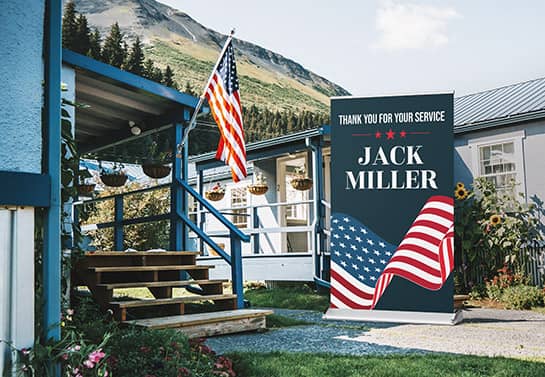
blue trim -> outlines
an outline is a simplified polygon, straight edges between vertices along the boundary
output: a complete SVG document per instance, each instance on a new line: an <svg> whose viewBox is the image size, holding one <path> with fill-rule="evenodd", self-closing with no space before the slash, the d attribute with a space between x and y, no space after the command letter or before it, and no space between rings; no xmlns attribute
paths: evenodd
<svg viewBox="0 0 545 377"><path fill-rule="evenodd" d="M241 241L232 234L230 241L231 263L231 277L233 294L237 295L236 303L239 310L244 308L243 276L242 258L241 249Z"/></svg>
<svg viewBox="0 0 545 377"><path fill-rule="evenodd" d="M128 219L123 219L120 223L116 223L115 221L95 224L99 230L100 229L115 227L118 224L123 225L122 226L139 224L153 222L170 219L171 217L170 213L165 213L165 214L140 217Z"/></svg>
<svg viewBox="0 0 545 377"><path fill-rule="evenodd" d="M0 171L0 182L3 182L0 186L0 204L7 205L41 207L49 207L50 201L50 179L49 175L6 171Z"/></svg>
<svg viewBox="0 0 545 377"><path fill-rule="evenodd" d="M45 147L47 164L47 171L51 178L50 205L47 214L44 229L43 274L44 316L43 321L46 339L52 338L56 340L60 339L61 289L61 236L60 232L61 226L61 69L62 63L61 44L62 0L49 0L46 4L46 29L44 59L45 65L44 69L45 75L45 116L47 139Z"/></svg>
<svg viewBox="0 0 545 377"><path fill-rule="evenodd" d="M246 242L250 242L250 236L245 234L232 223L223 216L220 212L201 196L186 182L177 177L176 178L180 185L200 203L217 219L225 226L238 238L242 241Z"/></svg>
<svg viewBox="0 0 545 377"><path fill-rule="evenodd" d="M116 196L114 200L114 246L115 250L120 251L124 250L124 229L123 222L124 202L122 194L121 196Z"/></svg>
<svg viewBox="0 0 545 377"><path fill-rule="evenodd" d="M176 182L176 177L183 177L183 160L181 155L176 152L173 157L172 164L170 198L170 211L171 215L170 232L170 249L179 251L186 250L187 242L187 238L184 237L186 226L182 223L176 213L186 213L182 190ZM179 145L180 142L183 135L183 126L177 122L174 126L174 134L175 146Z"/></svg>
<svg viewBox="0 0 545 377"><path fill-rule="evenodd" d="M95 60L88 57L66 49L62 49L62 60L66 63L86 70L139 89L143 90L147 92L170 100L177 103L190 107L194 109L198 102L198 98L178 91L134 74Z"/></svg>

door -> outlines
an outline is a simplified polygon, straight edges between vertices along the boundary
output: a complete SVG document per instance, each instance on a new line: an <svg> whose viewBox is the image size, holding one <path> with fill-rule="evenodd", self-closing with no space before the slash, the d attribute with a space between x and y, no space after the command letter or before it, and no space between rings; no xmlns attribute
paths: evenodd
<svg viewBox="0 0 545 377"><path fill-rule="evenodd" d="M309 200L309 190L304 191L300 191L293 188L290 183L301 172L301 168L308 172L307 153L303 153L293 156L289 156L277 159L278 201L282 203L295 203L291 205L286 205L278 207L279 226L283 227L304 226L309 226L310 208L309 204L300 204L299 202ZM281 243L281 252L309 252L309 232L282 232Z"/></svg>

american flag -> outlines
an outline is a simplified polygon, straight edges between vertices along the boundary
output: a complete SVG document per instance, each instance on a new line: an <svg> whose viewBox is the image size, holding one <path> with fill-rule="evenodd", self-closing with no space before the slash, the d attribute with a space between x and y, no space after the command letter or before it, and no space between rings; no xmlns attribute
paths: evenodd
<svg viewBox="0 0 545 377"><path fill-rule="evenodd" d="M231 40L228 45L223 56L221 57L217 68L212 74L210 82L206 89L205 96L207 99L213 116L220 130L220 140L215 158L225 162L230 166L233 180L237 182L247 176L246 167L246 155L240 98L239 93L239 86L236 69L234 51Z"/></svg>
<svg viewBox="0 0 545 377"><path fill-rule="evenodd" d="M370 229L351 216L339 213L332 215L331 264L331 308L374 309L395 274L430 290L437 290L441 288L453 269L454 251L453 243L454 235L454 214L453 199L445 196L431 196L423 207L398 247L388 243Z"/></svg>

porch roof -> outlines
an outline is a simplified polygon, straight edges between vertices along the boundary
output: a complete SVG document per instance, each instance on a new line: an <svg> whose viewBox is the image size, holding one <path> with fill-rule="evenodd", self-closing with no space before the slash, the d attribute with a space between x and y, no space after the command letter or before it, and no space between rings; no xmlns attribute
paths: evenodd
<svg viewBox="0 0 545 377"><path fill-rule="evenodd" d="M253 161L293 153L302 150L306 148L306 139L312 139L321 138L329 135L330 131L330 126L324 125L319 127L273 138L252 143L246 144L247 161ZM216 152L207 153L195 156L189 158L189 161L195 164L197 170L204 170L224 165L223 162L216 160L215 156Z"/></svg>
<svg viewBox="0 0 545 377"><path fill-rule="evenodd" d="M63 48L62 54L63 63L73 67L76 73L76 102L87 105L76 110L76 139L79 149L83 154L98 151L130 139L135 139L171 126L172 123L189 119L198 102L197 98L136 75ZM129 121L133 121L142 131L141 136L135 136L130 133Z"/></svg>

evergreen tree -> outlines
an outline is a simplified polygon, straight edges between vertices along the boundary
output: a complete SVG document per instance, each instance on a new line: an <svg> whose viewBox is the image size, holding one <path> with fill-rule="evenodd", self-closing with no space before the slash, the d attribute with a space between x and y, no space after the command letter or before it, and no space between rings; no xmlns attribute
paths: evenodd
<svg viewBox="0 0 545 377"><path fill-rule="evenodd" d="M125 50L124 52L123 34L120 29L118 24L116 21L111 27L109 35L106 37L102 51L102 55L103 61L109 64L121 68L125 60L126 52Z"/></svg>
<svg viewBox="0 0 545 377"><path fill-rule="evenodd" d="M89 40L89 44L90 46L88 52L88 56L96 60L101 60L101 36L99 31L96 27L93 32L90 35Z"/></svg>
<svg viewBox="0 0 545 377"><path fill-rule="evenodd" d="M196 92L195 92L193 87L190 82L191 81L186 81L186 83L183 92L184 92L190 95L195 96L196 96Z"/></svg>
<svg viewBox="0 0 545 377"><path fill-rule="evenodd" d="M154 80L153 79L154 69L154 67L155 69L153 60L149 59L147 59L144 64L143 73L143 77Z"/></svg>
<svg viewBox="0 0 545 377"><path fill-rule="evenodd" d="M90 31L86 17L82 14L79 14L76 23L76 46L74 46L74 51L82 54L87 55L90 49Z"/></svg>
<svg viewBox="0 0 545 377"><path fill-rule="evenodd" d="M176 82L174 80L174 73L170 67L171 66L167 65L164 71L162 79L162 83L166 86L171 87L178 90Z"/></svg>
<svg viewBox="0 0 545 377"><path fill-rule="evenodd" d="M162 83L163 81L163 73L160 68L156 67L154 67L152 75L152 80L157 81L155 82Z"/></svg>
<svg viewBox="0 0 545 377"><path fill-rule="evenodd" d="M75 3L72 1L68 1L65 6L62 24L62 46L73 51L77 44L77 25Z"/></svg>
<svg viewBox="0 0 545 377"><path fill-rule="evenodd" d="M141 42L139 37L137 36L131 46L126 65L126 70L138 75L143 75L144 71L144 55Z"/></svg>

